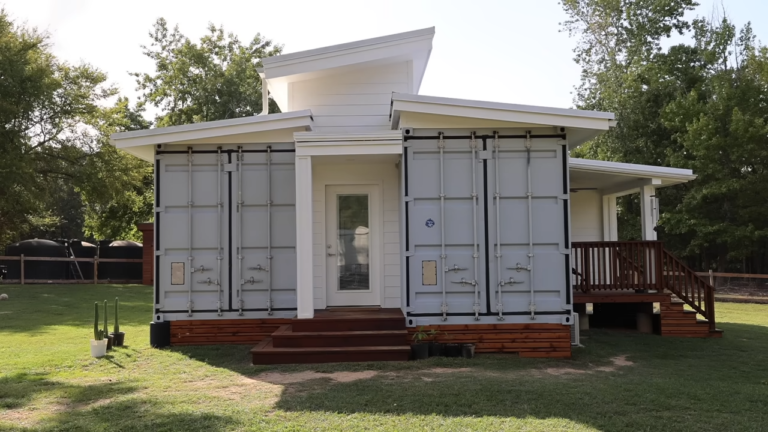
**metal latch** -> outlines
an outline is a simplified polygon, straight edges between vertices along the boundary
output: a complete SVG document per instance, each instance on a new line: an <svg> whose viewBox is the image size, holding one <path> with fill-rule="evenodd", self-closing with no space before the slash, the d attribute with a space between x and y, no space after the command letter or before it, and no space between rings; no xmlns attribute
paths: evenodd
<svg viewBox="0 0 768 432"><path fill-rule="evenodd" d="M454 263L453 267L445 267L444 271L445 270L447 272L452 271L455 273L457 273L459 271L467 270L467 268L462 268L455 264Z"/></svg>
<svg viewBox="0 0 768 432"><path fill-rule="evenodd" d="M224 172L235 172L237 171L237 167L235 163L225 163L227 164L223 164Z"/></svg>
<svg viewBox="0 0 768 432"><path fill-rule="evenodd" d="M451 281L452 283L459 284L463 287L467 285L476 286L477 284L477 282L473 280L467 280L464 278L463 278L459 281Z"/></svg>

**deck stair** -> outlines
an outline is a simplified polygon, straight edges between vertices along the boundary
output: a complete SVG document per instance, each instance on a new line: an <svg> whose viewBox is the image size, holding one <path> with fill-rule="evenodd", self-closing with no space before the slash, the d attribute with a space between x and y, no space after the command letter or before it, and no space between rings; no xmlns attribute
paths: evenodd
<svg viewBox="0 0 768 432"><path fill-rule="evenodd" d="M251 350L253 364L280 364L378 361L407 361L410 354L410 347L404 317L400 309L351 309L316 311L313 319L293 319L290 324L282 326Z"/></svg>
<svg viewBox="0 0 768 432"><path fill-rule="evenodd" d="M702 338L711 337L722 337L722 330L716 329L711 329L708 321L704 319L698 319L698 312L685 308L685 303L673 296L670 302L661 304L661 336L684 337Z"/></svg>

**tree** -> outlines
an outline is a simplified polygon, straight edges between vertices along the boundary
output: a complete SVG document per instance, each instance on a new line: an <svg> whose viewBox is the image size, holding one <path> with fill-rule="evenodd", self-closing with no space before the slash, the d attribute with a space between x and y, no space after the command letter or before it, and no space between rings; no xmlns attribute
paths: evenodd
<svg viewBox="0 0 768 432"><path fill-rule="evenodd" d="M86 159L99 151L94 145L93 132L87 126L100 112L99 104L115 94L115 89L105 85L106 75L87 64L72 66L55 58L50 52L47 35L32 29L18 26L10 20L4 10L0 10L0 151L3 156L0 160L0 216L0 242L16 241L27 231L43 227L54 227L61 222L60 216L52 213L52 204L61 191L76 187L82 173L81 168Z"/></svg>
<svg viewBox="0 0 768 432"><path fill-rule="evenodd" d="M86 223L83 210L131 196L124 191L134 189L137 182L145 180L138 167L147 165L132 156L117 152L108 142L109 133L136 126L127 124L129 119L138 120L126 112L127 101L121 100L115 108L104 108L117 93L117 89L106 84L107 78L105 74L89 64L71 65L58 59L51 53L47 35L32 28L17 25L9 19L4 10L0 10L0 155L0 239L0 244L36 236L55 237L81 236ZM145 121L137 127L149 126ZM98 225L91 216L90 223Z"/></svg>
<svg viewBox="0 0 768 432"><path fill-rule="evenodd" d="M701 267L715 266L722 271L748 258L756 262L756 272L766 254L765 236L768 220L760 210L768 197L759 183L765 181L762 162L766 160L765 100L768 96L768 58L765 47L756 46L750 27L746 26L739 34L728 20L696 19L688 23L682 16L697 4L687 0L640 1L608 0L571 0L563 3L570 20L563 25L571 34L579 37L575 59L582 67L582 80L574 100L580 108L614 111L618 118L618 127L574 151L577 156L645 164L691 168L700 177L691 183L659 190L662 213L660 236L675 253L687 256ZM621 202L620 224L631 221L636 224L636 199L628 197ZM663 49L660 41L675 31L690 37L692 41Z"/></svg>
<svg viewBox="0 0 768 432"><path fill-rule="evenodd" d="M159 18L150 33L151 42L149 46L142 46L145 55L155 62L155 73L131 73L137 78L138 90L142 91L141 102L155 106L162 111L154 120L157 127L187 124L256 115L262 112L262 86L258 70L261 66L261 59L280 54L283 48L257 33L246 46L232 33L225 34L224 29L210 24L208 28L208 34L195 43L183 35L177 26L170 30L165 19ZM279 112L277 105L270 101L269 112Z"/></svg>
<svg viewBox="0 0 768 432"><path fill-rule="evenodd" d="M103 110L100 121L93 126L97 129L100 142L99 157L90 158L85 165L85 170L90 176L79 189L86 202L84 228L85 233L94 238L141 240L142 236L135 225L139 223L152 221L154 212L154 183L153 166L149 163L117 149L107 141L112 133L150 128L150 124L142 115L141 107L130 108L128 98L120 97L112 108Z"/></svg>

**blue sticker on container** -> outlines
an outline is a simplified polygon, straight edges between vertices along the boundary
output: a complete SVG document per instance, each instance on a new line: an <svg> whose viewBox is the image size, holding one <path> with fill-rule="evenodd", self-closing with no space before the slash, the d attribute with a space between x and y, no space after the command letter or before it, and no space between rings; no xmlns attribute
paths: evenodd
<svg viewBox="0 0 768 432"><path fill-rule="evenodd" d="M435 221L430 218L429 220L428 218L425 224L428 228L431 228L435 226Z"/></svg>

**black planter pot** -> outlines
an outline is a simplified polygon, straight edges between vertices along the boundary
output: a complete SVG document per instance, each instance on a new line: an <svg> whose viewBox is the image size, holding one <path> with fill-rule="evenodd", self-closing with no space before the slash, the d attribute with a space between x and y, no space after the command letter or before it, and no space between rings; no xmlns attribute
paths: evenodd
<svg viewBox="0 0 768 432"><path fill-rule="evenodd" d="M462 349L460 344L454 343L448 343L444 345L444 356L447 357L460 357L462 354Z"/></svg>
<svg viewBox="0 0 768 432"><path fill-rule="evenodd" d="M416 343L411 346L411 355L412 359L417 360L421 360L429 358L429 344L425 343Z"/></svg>
<svg viewBox="0 0 768 432"><path fill-rule="evenodd" d="M444 349L444 344L437 342L430 342L429 345L429 356L432 357L438 357L443 355Z"/></svg>
<svg viewBox="0 0 768 432"><path fill-rule="evenodd" d="M107 350L111 350L112 349L114 345L113 336L110 334L105 337L107 340L108 341L107 346Z"/></svg>
<svg viewBox="0 0 768 432"><path fill-rule="evenodd" d="M462 347L462 356L466 359L470 359L474 358L475 352L475 345L473 344L463 344Z"/></svg>
<svg viewBox="0 0 768 432"><path fill-rule="evenodd" d="M111 333L110 334L113 338L113 346L117 347L121 347L125 344L124 343L125 332L120 332L116 333Z"/></svg>

